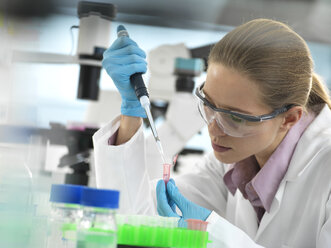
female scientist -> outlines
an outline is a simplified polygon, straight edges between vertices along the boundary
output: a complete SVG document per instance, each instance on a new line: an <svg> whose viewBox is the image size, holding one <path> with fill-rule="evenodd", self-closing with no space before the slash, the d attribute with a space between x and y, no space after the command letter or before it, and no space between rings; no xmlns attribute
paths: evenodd
<svg viewBox="0 0 331 248"><path fill-rule="evenodd" d="M148 174L145 168L149 158L145 156L145 147L142 123L144 112L129 82L129 76L137 72L146 73L145 53L128 37L119 37L104 54L103 66L113 80L122 97L121 115L97 132L94 137L97 183L99 187L121 189L121 208L130 213L153 214L157 212L163 216L181 216L180 225L188 218L200 219L209 222L208 229L214 247L316 247L321 248L331 247L331 102L326 89L313 71L313 62L308 48L304 40L286 25L272 20L258 19L244 24L225 35L212 49L209 56L207 76L205 82L196 89L199 110L208 127L210 138L214 152L206 156L196 166L196 171L178 177L168 183L166 188L162 179L157 183L156 194L152 193L155 188L148 178ZM181 210L181 214L176 213L176 206Z"/></svg>

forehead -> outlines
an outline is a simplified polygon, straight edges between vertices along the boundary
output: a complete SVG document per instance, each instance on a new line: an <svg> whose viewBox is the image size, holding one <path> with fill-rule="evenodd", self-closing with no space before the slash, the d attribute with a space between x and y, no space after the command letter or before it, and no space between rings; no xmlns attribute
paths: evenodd
<svg viewBox="0 0 331 248"><path fill-rule="evenodd" d="M246 76L233 69L226 67L221 64L212 63L210 64L207 72L207 76L205 84L203 90L209 100L218 107L233 110L241 110L246 113L250 114L259 115L265 114L266 112L271 110L268 106L263 103L261 99L261 93L256 83L251 80Z"/></svg>

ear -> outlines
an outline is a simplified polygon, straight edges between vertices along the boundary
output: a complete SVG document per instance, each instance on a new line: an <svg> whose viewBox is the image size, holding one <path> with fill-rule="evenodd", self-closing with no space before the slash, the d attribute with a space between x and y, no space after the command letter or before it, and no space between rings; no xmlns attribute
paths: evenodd
<svg viewBox="0 0 331 248"><path fill-rule="evenodd" d="M283 114L283 121L280 127L281 130L283 131L287 131L293 126L301 119L303 112L303 108L300 106L295 106L293 107Z"/></svg>

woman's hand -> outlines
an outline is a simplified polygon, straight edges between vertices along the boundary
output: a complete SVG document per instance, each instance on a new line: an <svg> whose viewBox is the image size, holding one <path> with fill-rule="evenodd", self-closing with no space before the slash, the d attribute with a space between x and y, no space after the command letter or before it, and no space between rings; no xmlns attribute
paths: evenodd
<svg viewBox="0 0 331 248"><path fill-rule="evenodd" d="M139 48L137 44L133 40L126 36L123 36L116 39L112 45L104 52L103 57L102 65L112 79L120 94L122 99L121 111L122 115L140 117L147 117L144 110L136 96L133 88L130 83L130 76L136 73L145 73L147 69L146 55L144 51Z"/></svg>
<svg viewBox="0 0 331 248"><path fill-rule="evenodd" d="M160 216L175 217L180 217L179 226L183 227L187 225L185 221L187 219L199 219L205 221L208 217L210 215L211 211L200 206L190 201L183 196L179 191L175 184L174 180L170 178L170 180L167 184L167 189L165 188L165 184L163 180L159 180L157 186L156 190L157 196L157 210ZM182 216L178 215L176 211L176 205L182 213Z"/></svg>

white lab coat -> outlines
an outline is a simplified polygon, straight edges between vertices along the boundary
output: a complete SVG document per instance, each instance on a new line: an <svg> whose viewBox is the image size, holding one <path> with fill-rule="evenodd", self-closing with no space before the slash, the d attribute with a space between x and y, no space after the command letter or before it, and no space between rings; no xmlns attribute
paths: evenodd
<svg viewBox="0 0 331 248"><path fill-rule="evenodd" d="M228 191L223 181L223 176L228 169L228 165L220 163L213 154L206 155L195 167L194 172L176 177L176 183L182 194L194 202L213 211L207 220L209 222L208 229L212 243L210 247L283 247L295 247L299 248L310 247L326 248L331 246L331 111L326 105L320 113L305 131L297 144L287 172L279 187L271 206L270 213L266 212L258 227L256 214L250 203L244 198L238 189L234 196ZM107 139L119 128L119 116L117 118L97 132L93 138L95 150L97 186L103 188L119 189L121 193L120 207L122 211L127 213L156 214L155 191L155 182L149 181L146 164L150 163L149 158L145 156L145 141L142 128L125 144L118 146L107 146Z"/></svg>

